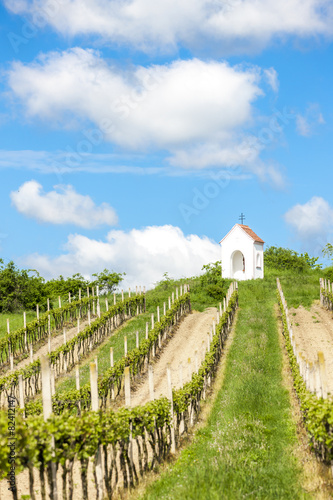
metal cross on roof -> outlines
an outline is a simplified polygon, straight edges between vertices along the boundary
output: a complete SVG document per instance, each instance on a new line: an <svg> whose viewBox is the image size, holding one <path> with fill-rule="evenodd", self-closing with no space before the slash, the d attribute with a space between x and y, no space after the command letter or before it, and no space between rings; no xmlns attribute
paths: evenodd
<svg viewBox="0 0 333 500"><path fill-rule="evenodd" d="M239 217L239 221L240 219L242 226L245 219L245 216L242 212Z"/></svg>

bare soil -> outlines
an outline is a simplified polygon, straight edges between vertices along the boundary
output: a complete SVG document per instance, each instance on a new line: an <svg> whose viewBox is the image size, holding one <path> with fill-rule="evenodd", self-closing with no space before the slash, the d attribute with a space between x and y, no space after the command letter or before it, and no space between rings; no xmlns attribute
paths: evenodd
<svg viewBox="0 0 333 500"><path fill-rule="evenodd" d="M333 394L333 321L332 312L321 307L317 300L309 311L300 305L297 309L289 309L289 315L294 335L300 351L308 362L315 362L318 356L318 352L323 352L325 360L329 393Z"/></svg>
<svg viewBox="0 0 333 500"><path fill-rule="evenodd" d="M172 385L175 388L179 388L183 384L189 381L196 367L195 354L197 350L197 362L199 367L204 357L207 347L207 333L210 333L214 319L216 319L217 308L207 308L203 313L193 312L184 318L178 328L177 334L173 336L167 345L163 350L160 357L155 359L153 366L154 374L154 387L155 399L163 396L167 396L167 368L169 364L171 369ZM133 406L143 405L150 399L148 378L146 377L133 395L131 402Z"/></svg>

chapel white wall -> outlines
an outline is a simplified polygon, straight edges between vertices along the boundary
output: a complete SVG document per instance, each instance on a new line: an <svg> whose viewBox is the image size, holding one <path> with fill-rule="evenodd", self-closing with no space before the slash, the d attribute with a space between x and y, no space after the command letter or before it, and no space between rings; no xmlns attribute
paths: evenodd
<svg viewBox="0 0 333 500"><path fill-rule="evenodd" d="M263 261L263 243L256 242L248 235L239 226L235 226L223 241L221 244L222 276L222 277L226 278L244 280L250 279L263 278L264 274ZM239 251L244 255L245 261L245 273L240 273L236 276L233 275L232 262L233 256L235 251ZM260 254L260 265L257 267L257 255Z"/></svg>

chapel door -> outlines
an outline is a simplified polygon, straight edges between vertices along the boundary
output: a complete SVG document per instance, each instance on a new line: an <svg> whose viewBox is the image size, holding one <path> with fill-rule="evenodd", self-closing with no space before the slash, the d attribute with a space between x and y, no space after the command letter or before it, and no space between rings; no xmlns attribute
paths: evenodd
<svg viewBox="0 0 333 500"><path fill-rule="evenodd" d="M245 271L245 260L244 256L241 251L235 251L232 256L232 278L235 279L244 279Z"/></svg>

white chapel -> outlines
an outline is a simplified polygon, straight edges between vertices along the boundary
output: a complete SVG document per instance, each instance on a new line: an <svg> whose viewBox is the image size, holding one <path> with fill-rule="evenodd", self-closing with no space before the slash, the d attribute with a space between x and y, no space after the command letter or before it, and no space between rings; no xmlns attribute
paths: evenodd
<svg viewBox="0 0 333 500"><path fill-rule="evenodd" d="M244 280L260 278L264 278L264 252L263 250L264 242L249 226L242 224L236 224L220 242L222 257L222 277L231 279Z"/></svg>

